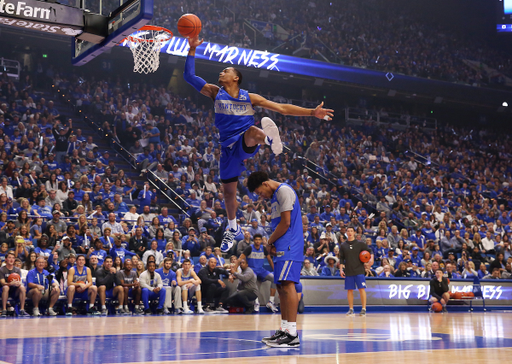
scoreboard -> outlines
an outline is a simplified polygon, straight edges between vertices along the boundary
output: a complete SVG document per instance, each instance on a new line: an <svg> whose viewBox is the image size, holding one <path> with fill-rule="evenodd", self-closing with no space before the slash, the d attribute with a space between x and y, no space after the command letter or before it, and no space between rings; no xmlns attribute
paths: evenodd
<svg viewBox="0 0 512 364"><path fill-rule="evenodd" d="M512 32L512 0L497 0L497 27L496 25L497 32Z"/></svg>

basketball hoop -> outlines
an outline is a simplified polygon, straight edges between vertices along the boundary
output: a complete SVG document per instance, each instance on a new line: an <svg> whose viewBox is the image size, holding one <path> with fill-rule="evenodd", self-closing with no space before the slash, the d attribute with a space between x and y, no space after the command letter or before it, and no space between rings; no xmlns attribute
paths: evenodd
<svg viewBox="0 0 512 364"><path fill-rule="evenodd" d="M156 26L144 26L136 32L127 37L126 39L134 57L134 72L147 74L156 71L159 66L159 56L162 45L173 37L173 33L172 32L162 27Z"/></svg>

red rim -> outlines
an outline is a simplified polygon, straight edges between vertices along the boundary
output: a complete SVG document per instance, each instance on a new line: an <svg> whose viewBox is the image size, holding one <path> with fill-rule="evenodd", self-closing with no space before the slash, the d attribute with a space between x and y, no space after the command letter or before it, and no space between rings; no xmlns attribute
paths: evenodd
<svg viewBox="0 0 512 364"><path fill-rule="evenodd" d="M167 33L168 38L161 41L161 42L165 42L169 40L173 37L173 33L169 30L159 26L147 25L137 30L140 31L148 30L155 31L159 31ZM138 43L147 42L151 43L154 42L154 39L146 39L136 38L130 35L121 41L121 44L123 41L127 39L132 42Z"/></svg>

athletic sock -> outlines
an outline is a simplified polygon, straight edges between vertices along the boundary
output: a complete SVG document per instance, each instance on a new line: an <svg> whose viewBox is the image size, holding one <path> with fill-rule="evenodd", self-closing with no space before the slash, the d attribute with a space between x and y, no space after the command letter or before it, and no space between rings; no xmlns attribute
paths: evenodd
<svg viewBox="0 0 512 364"><path fill-rule="evenodd" d="M72 308L72 304L68 304L68 308Z"/></svg>
<svg viewBox="0 0 512 364"><path fill-rule="evenodd" d="M266 136L264 140L266 145L270 145L270 140L268 136Z"/></svg>
<svg viewBox="0 0 512 364"><path fill-rule="evenodd" d="M297 336L296 322L288 322L287 325L287 329L288 333L292 336Z"/></svg>
<svg viewBox="0 0 512 364"><path fill-rule="evenodd" d="M89 308L93 308L94 306L95 305L90 303L89 306Z"/></svg>
<svg viewBox="0 0 512 364"><path fill-rule="evenodd" d="M188 305L187 301L183 301L183 308L184 310L188 310L189 308L188 309Z"/></svg>
<svg viewBox="0 0 512 364"><path fill-rule="evenodd" d="M269 299L269 300L273 305L275 302L275 296L271 296Z"/></svg>
<svg viewBox="0 0 512 364"><path fill-rule="evenodd" d="M135 305L135 310L139 309L139 305Z"/></svg>
<svg viewBox="0 0 512 364"><path fill-rule="evenodd" d="M202 306L202 302L201 301L197 301L197 308L198 310L202 310L203 309Z"/></svg>
<svg viewBox="0 0 512 364"><path fill-rule="evenodd" d="M280 329L281 331L285 331L287 329L287 325L288 321L286 320L281 320L281 325Z"/></svg>
<svg viewBox="0 0 512 364"><path fill-rule="evenodd" d="M237 226L236 219L237 218L230 220L228 220L228 222L230 229L235 230L237 230Z"/></svg>
<svg viewBox="0 0 512 364"><path fill-rule="evenodd" d="M106 309L106 305L102 305L102 310L105 309Z"/></svg>
<svg viewBox="0 0 512 364"><path fill-rule="evenodd" d="M128 305L125 305L124 308L125 311L129 311L129 309Z"/></svg>

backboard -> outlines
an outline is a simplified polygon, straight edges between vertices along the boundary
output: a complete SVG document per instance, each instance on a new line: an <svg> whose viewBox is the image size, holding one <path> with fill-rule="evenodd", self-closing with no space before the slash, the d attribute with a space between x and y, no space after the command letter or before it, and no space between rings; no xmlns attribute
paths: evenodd
<svg viewBox="0 0 512 364"><path fill-rule="evenodd" d="M72 64L76 66L84 65L102 53L118 44L123 39L148 23L153 18L153 0L70 0L70 5L80 7L86 12L97 14L108 17L108 24L107 37L99 43L76 38L72 38Z"/></svg>

